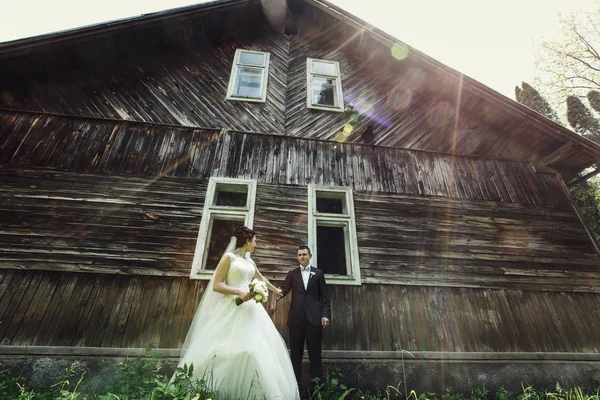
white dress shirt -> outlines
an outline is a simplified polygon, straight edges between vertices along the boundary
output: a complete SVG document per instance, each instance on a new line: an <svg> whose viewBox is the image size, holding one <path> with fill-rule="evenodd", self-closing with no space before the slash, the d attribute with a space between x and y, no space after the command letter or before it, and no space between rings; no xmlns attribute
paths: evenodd
<svg viewBox="0 0 600 400"><path fill-rule="evenodd" d="M301 273L304 285L305 291L307 288L308 283L310 276L310 265L309 265L303 270L304 267L300 266L301 270Z"/></svg>

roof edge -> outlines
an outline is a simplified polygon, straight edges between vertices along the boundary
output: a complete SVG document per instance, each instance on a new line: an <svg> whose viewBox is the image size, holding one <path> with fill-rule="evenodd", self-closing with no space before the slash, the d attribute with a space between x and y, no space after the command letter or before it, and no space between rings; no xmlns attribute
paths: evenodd
<svg viewBox="0 0 600 400"><path fill-rule="evenodd" d="M307 3L311 4L336 18L350 23L356 27L371 34L377 40L387 45L392 45L400 42L408 46L415 57L429 66L455 79L462 82L463 87L479 97L491 99L502 106L508 112L518 117L526 117L534 122L534 125L546 133L558 139L573 141L595 156L600 162L600 145L582 136L527 107L468 76L452 68L433 58L350 13L324 0L303 0Z"/></svg>
<svg viewBox="0 0 600 400"><path fill-rule="evenodd" d="M2 57L10 52L10 56L42 46L49 44L58 43L77 37L84 37L94 35L100 33L105 33L133 26L137 26L151 23L178 16L193 16L197 14L209 12L220 8L242 6L252 3L254 0L213 0L205 3L158 11L120 19L108 21L96 24L59 31L41 35L0 43L0 59L9 57Z"/></svg>

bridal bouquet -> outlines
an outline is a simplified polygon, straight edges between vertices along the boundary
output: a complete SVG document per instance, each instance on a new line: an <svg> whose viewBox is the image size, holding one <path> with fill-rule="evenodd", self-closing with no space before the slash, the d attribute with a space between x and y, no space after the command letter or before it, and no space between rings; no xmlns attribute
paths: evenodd
<svg viewBox="0 0 600 400"><path fill-rule="evenodd" d="M255 278L248 286L251 297L253 299L258 303L265 303L268 298L268 290L265 282L261 281ZM241 305L244 301L240 298L238 296L235 300L237 306Z"/></svg>

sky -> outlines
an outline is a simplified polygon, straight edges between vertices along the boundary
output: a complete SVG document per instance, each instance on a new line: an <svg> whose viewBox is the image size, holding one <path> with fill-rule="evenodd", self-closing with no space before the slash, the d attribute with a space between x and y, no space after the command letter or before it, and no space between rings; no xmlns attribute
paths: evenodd
<svg viewBox="0 0 600 400"><path fill-rule="evenodd" d="M500 2L481 0L330 0L331 2L392 35L405 43L509 97L514 99L514 87L522 81L532 82L535 74L535 54L542 38L554 38L557 31L557 13L590 8L595 0L504 0ZM30 0L6 1L0 7L0 42L4 42L159 11L198 3L198 1L180 0L51 0Z"/></svg>

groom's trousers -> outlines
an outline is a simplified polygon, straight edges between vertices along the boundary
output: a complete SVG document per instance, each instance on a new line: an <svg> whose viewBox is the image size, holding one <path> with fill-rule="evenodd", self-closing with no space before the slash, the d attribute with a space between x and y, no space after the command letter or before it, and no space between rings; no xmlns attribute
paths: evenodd
<svg viewBox="0 0 600 400"><path fill-rule="evenodd" d="M305 341L306 341L310 364L310 376L311 380L316 377L320 378L323 382L323 371L321 351L322 345L323 327L320 325L311 325L305 316L300 325L289 325L290 355L294 371L298 384L302 383L301 382L302 361Z"/></svg>

